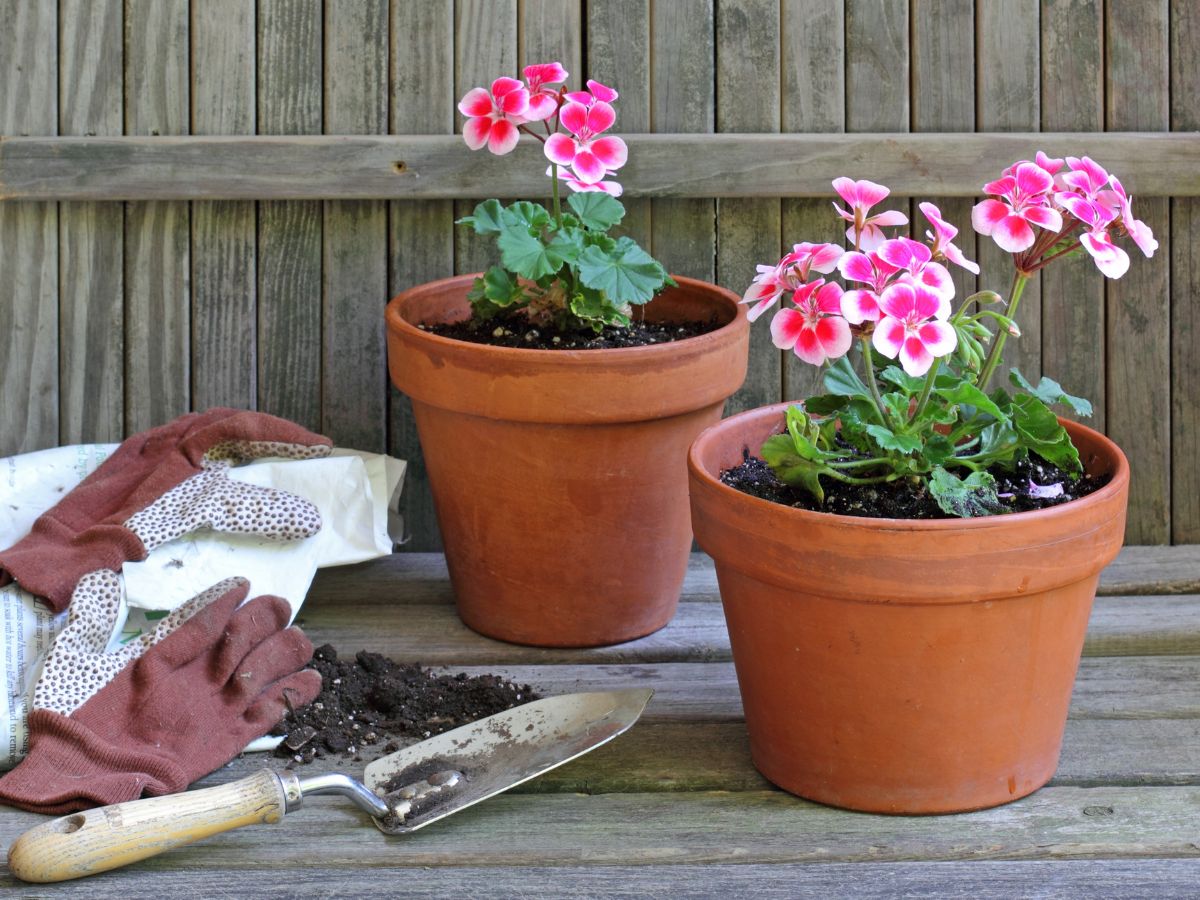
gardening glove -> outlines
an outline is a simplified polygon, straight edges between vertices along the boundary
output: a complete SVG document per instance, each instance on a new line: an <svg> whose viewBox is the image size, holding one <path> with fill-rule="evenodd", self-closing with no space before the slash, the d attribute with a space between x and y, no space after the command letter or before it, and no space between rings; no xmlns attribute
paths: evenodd
<svg viewBox="0 0 1200 900"><path fill-rule="evenodd" d="M80 694L69 667L46 667L36 694L51 706L34 708L29 717L31 743L29 755L0 781L0 802L41 813L58 814L178 791L231 760L251 740L264 734L280 720L286 707L309 704L320 691L320 675L313 670L302 670L311 657L312 645L297 627L287 627L291 609L284 599L264 595L238 607L249 591L245 579L228 579L192 600L193 616L120 671L115 678L68 715L64 712Z"/></svg>
<svg viewBox="0 0 1200 900"><path fill-rule="evenodd" d="M125 561L144 559L152 547L199 528L285 539L308 537L320 529L320 516L311 504L293 495L239 483L226 477L227 469L235 463L263 457L307 458L328 456L332 442L288 421L262 413L220 408L193 413L127 439L108 460L51 509L36 520L28 536L0 555L0 585L16 580L27 591L44 599L56 613L66 608L75 587L84 574L100 569L118 571Z"/></svg>

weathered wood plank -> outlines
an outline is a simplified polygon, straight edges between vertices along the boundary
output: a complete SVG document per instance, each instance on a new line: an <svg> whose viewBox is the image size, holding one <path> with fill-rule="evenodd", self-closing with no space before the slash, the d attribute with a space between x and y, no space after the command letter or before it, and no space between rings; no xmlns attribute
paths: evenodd
<svg viewBox="0 0 1200 900"><path fill-rule="evenodd" d="M778 32L781 12L779 0L718 0L716 7L716 128L722 132L778 132L781 124L780 82L781 50ZM782 217L781 201L773 198L722 198L716 205L716 282L741 296L755 274L757 264L773 265L780 258ZM774 345L766 321L751 330L749 364L745 385L726 403L726 415L780 401L782 389L782 354Z"/></svg>
<svg viewBox="0 0 1200 900"><path fill-rule="evenodd" d="M847 0L845 10L846 75L846 130L852 132L906 132L910 130L910 82L909 4L903 0ZM891 185L892 181L871 174L872 169L856 166L850 177L865 177Z"/></svg>
<svg viewBox="0 0 1200 900"><path fill-rule="evenodd" d="M0 319L0 383L4 384L5 401L0 407L0 456L54 446L59 440L59 413L58 288L59 274L58 209L55 203L0 204ZM0 134L56 134L58 126L57 6L52 3L29 3L22 0L2 0L0 10L0 84L8 88L0 92Z"/></svg>
<svg viewBox="0 0 1200 900"><path fill-rule="evenodd" d="M1200 309L1195 301L1200 294L1200 205L1193 199L1177 198L1171 202L1171 290L1170 325L1173 336L1171 342L1171 540L1176 543L1200 543L1200 455L1195 451L1200 444L1200 360L1194 350L1200 339ZM1193 100L1200 92L1200 6L1187 0L1173 0L1170 10L1171 46L1170 97L1172 130L1200 130L1200 114Z"/></svg>
<svg viewBox="0 0 1200 900"><path fill-rule="evenodd" d="M518 65L522 70L525 66L559 60L570 75L570 83L578 89L584 89L582 46L583 33L582 0L525 0L520 6Z"/></svg>
<svg viewBox="0 0 1200 900"><path fill-rule="evenodd" d="M63 443L116 442L124 437L123 205L111 203L62 203L59 212L59 297L60 321L59 350L59 441ZM76 135L123 134L123 0L102 0L94 3L66 0L60 4L59 69L61 105L57 132Z"/></svg>
<svg viewBox="0 0 1200 900"><path fill-rule="evenodd" d="M1169 209L1167 199L1139 197L1135 213L1153 230L1161 245L1154 259L1144 259L1136 248L1129 272L1121 279L1108 282L1106 321L1107 347L1107 432L1127 454L1132 469L1126 540L1136 544L1158 544L1170 541L1171 467L1170 381L1171 333ZM1151 0L1136 4L1106 4L1106 127L1112 131L1166 129L1169 124L1169 14L1167 0ZM1113 163L1110 169L1124 179L1124 170Z"/></svg>
<svg viewBox="0 0 1200 900"><path fill-rule="evenodd" d="M978 8L976 59L979 76L976 123L978 130L990 132L1036 131L1040 124L1040 29L1038 0L1010 0L1004 3L979 3ZM1036 383L1042 368L1041 275L1034 275L1026 285L1016 316L1022 337L1006 343L1004 363L996 383L1008 384L1008 368L1017 368ZM1014 273L1012 256L999 248L993 239L981 237L976 244L980 268L979 289L994 290L1007 300L1010 296ZM1028 149L995 169L980 166L981 184L999 177L1001 169L1020 159L1030 159L1042 143L1037 139L1027 144Z"/></svg>
<svg viewBox="0 0 1200 900"><path fill-rule="evenodd" d="M257 408L319 431L321 425L321 291L322 205L315 201L262 201L257 209ZM322 130L322 3L318 0L259 0L257 20L257 129L260 134L320 134Z"/></svg>
<svg viewBox="0 0 1200 900"><path fill-rule="evenodd" d="M837 133L845 130L845 81L846 59L845 34L845 4L840 0L784 0L782 7L781 60L783 84L782 131L794 133ZM800 242L845 244L845 229L826 199L785 199L782 203L782 254ZM820 392L822 370L802 361L791 352L783 352L783 399L801 399ZM830 181L844 170L839 167L822 173Z"/></svg>
<svg viewBox="0 0 1200 900"><path fill-rule="evenodd" d="M670 3L652 3L650 8L651 44L651 127L658 132L710 132L714 129L716 102L713 73L715 55L714 0L674 0ZM715 282L716 233L715 204L708 199L654 199L651 204L651 252L669 272Z"/></svg>
<svg viewBox="0 0 1200 900"><path fill-rule="evenodd" d="M1042 273L1042 340L1043 372L1063 384L1069 391L1092 400L1094 413L1087 423L1103 432L1106 424L1105 343L1105 278L1088 259L1077 259L1049 266ZM1104 127L1103 101L1104 83L1103 5L1101 0L1043 0L1041 7L1041 127L1047 130L1102 131Z"/></svg>
<svg viewBox="0 0 1200 900"><path fill-rule="evenodd" d="M456 111L452 68L444 63L454 56L453 8L440 0L424 0L419 3L392 4L391 101L391 131L398 133L454 133ZM454 270L454 207L451 200L390 203L389 294L394 295L411 286L449 276ZM389 394L389 453L408 462L402 498L405 526L412 539L404 547L410 553L442 549L428 478L408 398L392 388Z"/></svg>
<svg viewBox="0 0 1200 900"><path fill-rule="evenodd" d="M282 137L96 138L5 138L0 141L0 200L236 198L288 199L345 198L445 199L485 193L502 198L539 197L546 190L541 145L531 138L505 157L473 152L453 136L325 136ZM1200 196L1200 140L1194 133L894 134L623 134L630 148L630 161L620 174L631 197L832 197L829 172L872 173L898 196L973 196L979 191L981 173L996 172L1040 148L1051 154L1089 154L1123 176L1128 190L1139 197Z"/></svg>
<svg viewBox="0 0 1200 900"><path fill-rule="evenodd" d="M257 402L256 375L256 214L253 202L239 201L194 202L191 225L192 300L191 305L191 401L193 408L202 409L217 405L254 409ZM238 0L215 0L190 7L191 125L195 134L252 134L255 128L255 8Z"/></svg>
<svg viewBox="0 0 1200 900"><path fill-rule="evenodd" d="M125 302L126 346L125 431L130 434L158 425L190 409L190 204L183 202L155 202L127 204L125 219ZM149 136L158 142L163 136L189 133L189 41L187 0L125 0L125 134Z"/></svg>
<svg viewBox="0 0 1200 900"><path fill-rule="evenodd" d="M383 311L387 298L387 206L382 200L329 201L325 204L323 229L322 431L338 444L381 453L387 446L386 344ZM325 4L325 131L337 134L377 134L388 129L389 10L387 1L354 2L341 1Z"/></svg>

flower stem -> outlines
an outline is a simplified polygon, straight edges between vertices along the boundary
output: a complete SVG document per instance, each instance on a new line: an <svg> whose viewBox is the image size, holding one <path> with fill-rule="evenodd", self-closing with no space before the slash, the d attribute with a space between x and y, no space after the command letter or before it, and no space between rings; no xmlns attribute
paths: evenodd
<svg viewBox="0 0 1200 900"><path fill-rule="evenodd" d="M890 461L887 457L875 457L866 459L855 459L844 461L834 460L827 463L830 466L839 469L858 468L886 463Z"/></svg>
<svg viewBox="0 0 1200 900"><path fill-rule="evenodd" d="M1076 242L1042 259L1035 265L1031 271L1035 272L1043 268L1054 260L1060 257L1072 252L1081 246L1081 242L1077 241Z"/></svg>
<svg viewBox="0 0 1200 900"><path fill-rule="evenodd" d="M935 360L926 376L922 391L909 422L915 422L922 414L926 406L938 373L939 365Z"/></svg>
<svg viewBox="0 0 1200 900"><path fill-rule="evenodd" d="M881 418L881 423L891 429L892 424L884 408L874 372L871 354L870 339L865 336L861 339L862 345L863 365L868 386L874 403Z"/></svg>
<svg viewBox="0 0 1200 900"><path fill-rule="evenodd" d="M985 391L991 377L1000 361L1008 335L1007 330L999 328L996 335L982 369L978 382L979 389ZM1009 317L1015 320L1016 312L1024 289L1029 279L1029 274L1018 270L1015 274L1007 313Z"/></svg>

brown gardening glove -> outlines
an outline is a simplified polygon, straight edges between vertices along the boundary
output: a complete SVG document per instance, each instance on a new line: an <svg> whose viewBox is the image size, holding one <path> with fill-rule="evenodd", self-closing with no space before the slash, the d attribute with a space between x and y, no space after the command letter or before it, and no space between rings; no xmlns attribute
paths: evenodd
<svg viewBox="0 0 1200 900"><path fill-rule="evenodd" d="M227 479L224 472L235 462L270 456L309 458L329 455L331 440L285 420L264 413L218 408L184 415L167 424L128 438L105 463L35 522L30 534L0 555L0 586L15 579L26 591L43 598L56 613L65 609L81 576L99 569L119 571L125 562L143 560L154 546L201 527L287 539L310 536L320 529L320 519L312 505L291 496Z"/></svg>
<svg viewBox="0 0 1200 900"><path fill-rule="evenodd" d="M29 716L30 748L27 758L0 780L0 802L41 813L56 814L185 790L190 783L229 762L252 740L264 734L280 720L287 706L307 705L319 694L320 674L304 667L311 657L312 645L297 627L287 627L291 607L281 598L263 595L239 607L249 590L245 579L228 579L192 601L199 611L160 642L153 645L77 709L73 708L80 692L70 668L47 669L37 688L35 707Z"/></svg>

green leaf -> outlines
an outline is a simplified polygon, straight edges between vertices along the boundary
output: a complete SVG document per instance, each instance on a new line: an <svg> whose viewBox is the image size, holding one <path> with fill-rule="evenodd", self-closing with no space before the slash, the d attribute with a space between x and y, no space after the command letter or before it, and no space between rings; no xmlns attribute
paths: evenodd
<svg viewBox="0 0 1200 900"><path fill-rule="evenodd" d="M936 432L932 432L926 441L922 453L926 461L932 465L937 466L952 458L955 452L955 447L948 437Z"/></svg>
<svg viewBox="0 0 1200 900"><path fill-rule="evenodd" d="M903 423L907 422L912 401L909 395L898 392L889 392L881 396L882 405L894 422Z"/></svg>
<svg viewBox="0 0 1200 900"><path fill-rule="evenodd" d="M941 509L948 514L959 517L972 517L989 515L1006 511L996 495L994 478L985 471L972 472L966 479L961 479L938 465L932 470L929 486L931 492Z"/></svg>
<svg viewBox="0 0 1200 900"><path fill-rule="evenodd" d="M1016 432L1009 422L1005 420L992 423L980 431L980 444L976 452L980 455L995 456L999 461L1006 462L1011 460L1020 445Z"/></svg>
<svg viewBox="0 0 1200 900"><path fill-rule="evenodd" d="M808 416L803 407L794 404L786 411L786 427L792 438L797 453L805 459L820 461L824 459L826 455L817 445L820 435L820 429Z"/></svg>
<svg viewBox="0 0 1200 900"><path fill-rule="evenodd" d="M623 219L625 212L623 205L610 195L599 191L572 193L568 198L568 204L578 215L583 226L589 230L602 232L617 224Z"/></svg>
<svg viewBox="0 0 1200 900"><path fill-rule="evenodd" d="M819 504L823 502L825 496L818 476L827 472L827 467L822 463L803 457L797 450L790 435L775 435L766 440L760 450L760 455L780 480L787 484L802 487L815 497Z"/></svg>
<svg viewBox="0 0 1200 900"><path fill-rule="evenodd" d="M1003 420L1007 418L1002 410L981 390L958 376L944 374L936 379L933 393L952 404L970 406L998 420Z"/></svg>
<svg viewBox="0 0 1200 900"><path fill-rule="evenodd" d="M848 400L845 396L826 394L808 398L804 402L804 410L814 416L822 417L831 415L846 407Z"/></svg>
<svg viewBox="0 0 1200 900"><path fill-rule="evenodd" d="M598 246L589 246L580 254L578 264L580 279L584 285L604 292L616 303L644 303L653 298L655 292L663 285L666 275L664 268L630 238L623 237L617 240L611 252L607 253Z"/></svg>
<svg viewBox="0 0 1200 900"><path fill-rule="evenodd" d="M502 217L503 210L498 200L491 199L478 204L474 211L474 214L457 220L456 224L464 224L472 226L477 234L498 234L503 230Z"/></svg>
<svg viewBox="0 0 1200 900"><path fill-rule="evenodd" d="M1017 369L1013 367L1010 371L1010 380L1014 386L1025 390L1037 397L1044 403L1048 405L1058 403L1066 406L1081 415L1091 416L1093 412L1092 405L1088 400L1068 394L1058 382L1043 375L1035 388Z"/></svg>
<svg viewBox="0 0 1200 900"><path fill-rule="evenodd" d="M592 327L598 333L607 325L627 326L630 322L628 307L622 308L614 304L601 292L583 287L570 298L569 307L574 315Z"/></svg>
<svg viewBox="0 0 1200 900"><path fill-rule="evenodd" d="M498 266L491 266L482 278L484 296L491 302L500 307L506 307L524 299L524 293L519 282L504 269Z"/></svg>
<svg viewBox="0 0 1200 900"><path fill-rule="evenodd" d="M556 232L548 245L551 251L560 256L568 263L575 264L586 247L585 232L577 228L565 228Z"/></svg>
<svg viewBox="0 0 1200 900"><path fill-rule="evenodd" d="M847 355L840 358L828 367L824 376L824 386L831 394L854 397L855 396L869 398L869 391L856 372Z"/></svg>
<svg viewBox="0 0 1200 900"><path fill-rule="evenodd" d="M899 387L911 396L920 394L924 385L924 379L911 376L896 366L887 366L880 374L881 379Z"/></svg>
<svg viewBox="0 0 1200 900"><path fill-rule="evenodd" d="M882 425L868 424L865 429L875 440L879 447L886 451L897 451L907 454L921 449L922 441L918 436L905 434L897 434Z"/></svg>
<svg viewBox="0 0 1200 900"><path fill-rule="evenodd" d="M1072 443L1069 435L1059 422L1053 412L1037 397L1024 393L1013 399L1013 423L1022 444L1048 461L1067 471L1077 472L1082 470L1077 450Z"/></svg>
<svg viewBox="0 0 1200 900"><path fill-rule="evenodd" d="M504 267L527 279L535 280L554 273L562 267L564 259L558 249L547 246L523 228L506 228L500 235L498 242Z"/></svg>
<svg viewBox="0 0 1200 900"><path fill-rule="evenodd" d="M537 234L551 222L551 217L548 211L539 204L528 201L518 201L503 210L501 221L503 225L508 227L519 226L525 227L532 233Z"/></svg>

